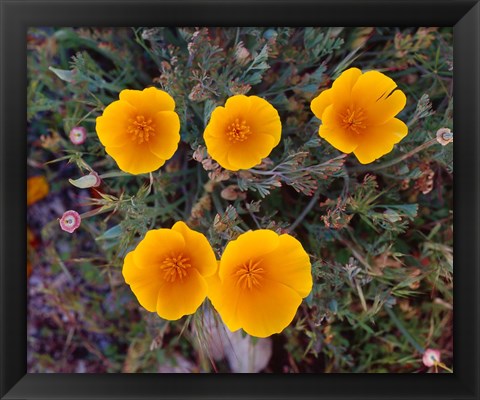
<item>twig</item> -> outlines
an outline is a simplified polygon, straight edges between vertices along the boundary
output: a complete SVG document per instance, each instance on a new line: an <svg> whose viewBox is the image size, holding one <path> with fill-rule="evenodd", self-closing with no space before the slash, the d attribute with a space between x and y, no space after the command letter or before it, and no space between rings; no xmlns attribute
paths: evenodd
<svg viewBox="0 0 480 400"><path fill-rule="evenodd" d="M356 279L355 281L355 285L362 307L365 312L368 312L368 309L366 301L362 290L360 284Z"/></svg>
<svg viewBox="0 0 480 400"><path fill-rule="evenodd" d="M379 164L371 166L369 165L350 168L350 171L357 172L366 172L375 171L386 168L390 167L407 159L417 153L437 143L438 143L436 138L433 138L401 156L395 159Z"/></svg>
<svg viewBox="0 0 480 400"><path fill-rule="evenodd" d="M287 232L290 232L294 230L304 219L315 205L320 195L320 189L317 189L317 190L307 205L297 218L290 226L287 230Z"/></svg>
<svg viewBox="0 0 480 400"><path fill-rule="evenodd" d="M99 176L101 179L117 177L127 176L131 176L131 174L121 171L112 171L99 175Z"/></svg>

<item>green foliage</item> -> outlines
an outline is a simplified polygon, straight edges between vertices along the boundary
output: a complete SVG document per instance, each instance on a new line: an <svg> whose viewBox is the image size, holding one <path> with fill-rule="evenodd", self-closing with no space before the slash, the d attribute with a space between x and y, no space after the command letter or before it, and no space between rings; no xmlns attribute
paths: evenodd
<svg viewBox="0 0 480 400"><path fill-rule="evenodd" d="M438 128L453 128L452 28L443 28L215 28L148 28L116 29L31 28L28 32L28 165L30 175L45 174L50 184L52 205L59 203L54 214L39 218L49 201L33 205L29 223L41 242L30 284L29 370L33 371L158 372L161 365L173 368L188 365L189 371L229 371L229 365L213 360L207 345L208 334L203 318L208 301L200 314L170 323L142 310L120 274L124 257L151 228L170 227L180 219L207 236L219 258L229 240L250 229L267 228L297 236L311 257L314 286L291 325L274 339L276 353L265 372L425 372L420 352L427 347L442 349L442 359L448 366L452 361L453 237L453 145L441 146L435 139ZM310 100L332 85L332 81L351 65L366 70L377 69L389 75L407 95L407 105L398 117L409 125L409 135L377 163L362 166L351 156L342 154L318 136L319 123L310 110ZM154 85L173 96L181 122L181 141L177 154L155 173L135 176L123 173L105 151L95 132L95 118L126 88L138 89ZM214 108L234 94L259 95L272 103L279 112L282 124L282 141L261 164L247 171L227 172L207 155L202 134ZM57 219L66 208L84 213L81 228L71 236L59 230ZM68 179L77 179L93 170L103 178L100 187L81 190L69 184ZM76 147L67 136L73 126L84 126L88 133L86 143Z"/></svg>

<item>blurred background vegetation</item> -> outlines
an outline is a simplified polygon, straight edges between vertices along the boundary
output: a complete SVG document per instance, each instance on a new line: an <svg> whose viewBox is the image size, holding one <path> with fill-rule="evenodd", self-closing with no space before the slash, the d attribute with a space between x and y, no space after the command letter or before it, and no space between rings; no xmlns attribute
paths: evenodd
<svg viewBox="0 0 480 400"><path fill-rule="evenodd" d="M43 184L30 180L28 208L28 372L394 372L433 372L421 362L425 348L440 349L443 363L452 368L453 352L453 167L452 144L443 147L435 139L438 128L452 128L453 51L452 28L31 28L28 32L28 131L28 177L43 177ZM207 299L199 313L171 323L142 309L120 274L124 256L150 228L171 227L179 219L206 235L219 257L226 243L248 229L267 228L296 235L311 256L315 286L310 296L302 303L292 324L280 334L262 340L224 333ZM362 167L353 156L344 156L318 136L318 121L310 110L310 102L348 67L379 70L394 79L407 96L407 105L398 117L409 125L409 135L380 161ZM123 174L104 150L95 133L95 117L126 88L139 89L154 85L165 90L174 97L181 122L182 141L175 156L151 176ZM202 134L213 108L235 94L257 95L269 100L280 113L283 128L282 139L268 159L252 170L233 173L223 170L206 154ZM57 219L69 208L83 214L82 226L72 234L61 231ZM103 179L100 187L79 189L68 182L95 170ZM86 143L75 145L69 139L69 131L79 125L88 131Z"/></svg>

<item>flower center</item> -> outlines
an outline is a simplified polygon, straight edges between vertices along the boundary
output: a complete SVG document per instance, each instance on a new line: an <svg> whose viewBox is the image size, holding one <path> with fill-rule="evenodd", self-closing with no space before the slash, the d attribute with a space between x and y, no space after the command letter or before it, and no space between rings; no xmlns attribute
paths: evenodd
<svg viewBox="0 0 480 400"><path fill-rule="evenodd" d="M252 133L249 127L244 119L240 120L241 119L237 118L227 127L226 132L228 140L233 143L242 142L246 140Z"/></svg>
<svg viewBox="0 0 480 400"><path fill-rule="evenodd" d="M64 221L67 226L73 226L75 222L75 219L72 217L67 217Z"/></svg>
<svg viewBox="0 0 480 400"><path fill-rule="evenodd" d="M366 117L365 113L362 108L347 108L344 112L340 114L341 123L344 128L356 134L362 133L366 127L365 120L366 122Z"/></svg>
<svg viewBox="0 0 480 400"><path fill-rule="evenodd" d="M163 273L163 278L168 282L173 282L178 279L182 280L187 274L187 269L191 268L190 259L181 255L176 256L168 257L161 263L161 269Z"/></svg>
<svg viewBox="0 0 480 400"><path fill-rule="evenodd" d="M263 268L259 267L260 261L255 262L250 260L244 264L235 272L235 276L238 278L237 283L239 285L244 289L251 289L255 287L259 287L261 283L262 277L264 270Z"/></svg>
<svg viewBox="0 0 480 400"><path fill-rule="evenodd" d="M140 144L144 142L148 142L151 136L155 136L155 126L152 122L151 118L146 119L143 115L139 115L129 120L130 124L127 129L127 133L131 135L131 140Z"/></svg>

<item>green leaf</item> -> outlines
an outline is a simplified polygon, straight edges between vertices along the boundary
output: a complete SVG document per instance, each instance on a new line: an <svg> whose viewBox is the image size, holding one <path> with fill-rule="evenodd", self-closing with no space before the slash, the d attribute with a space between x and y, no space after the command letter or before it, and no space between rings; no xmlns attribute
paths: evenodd
<svg viewBox="0 0 480 400"><path fill-rule="evenodd" d="M72 70L66 70L55 68L50 66L49 69L50 70L58 76L58 77L64 81L71 83L74 82L74 75Z"/></svg>
<svg viewBox="0 0 480 400"><path fill-rule="evenodd" d="M99 241L106 240L110 240L118 237L122 235L123 231L121 225L117 225L109 229L103 234L97 237L96 240Z"/></svg>

